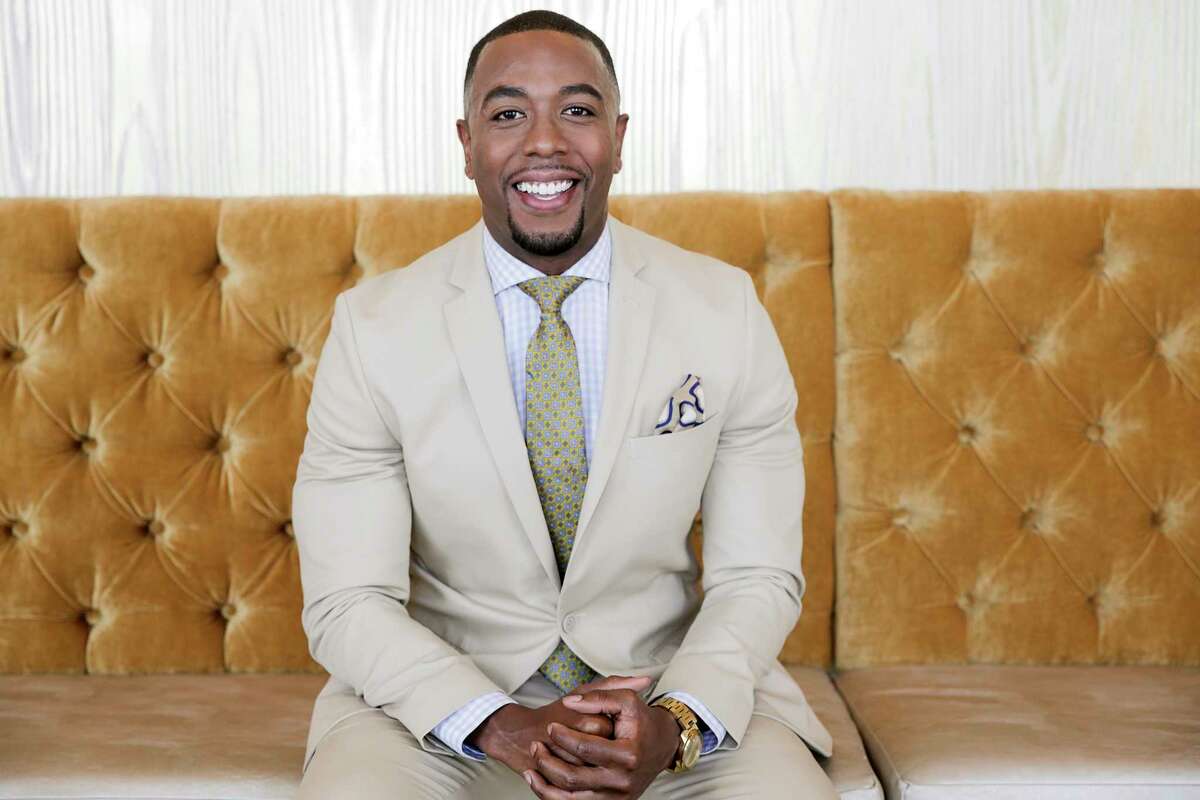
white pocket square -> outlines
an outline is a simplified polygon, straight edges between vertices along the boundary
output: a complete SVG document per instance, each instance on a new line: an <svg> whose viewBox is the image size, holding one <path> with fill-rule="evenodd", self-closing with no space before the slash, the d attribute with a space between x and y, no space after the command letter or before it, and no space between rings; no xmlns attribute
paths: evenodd
<svg viewBox="0 0 1200 800"><path fill-rule="evenodd" d="M705 416L705 410L703 390L699 376L692 374L688 374L681 385L672 394L665 404L655 428L655 434L671 433L677 430L695 427L703 423Z"/></svg>

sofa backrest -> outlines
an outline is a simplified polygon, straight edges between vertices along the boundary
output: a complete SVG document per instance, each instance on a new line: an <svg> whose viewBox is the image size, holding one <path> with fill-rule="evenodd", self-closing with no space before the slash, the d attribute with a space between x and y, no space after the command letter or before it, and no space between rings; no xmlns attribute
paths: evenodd
<svg viewBox="0 0 1200 800"><path fill-rule="evenodd" d="M313 371L326 335L334 296L364 277L403 266L474 224L480 211L475 197L315 196L213 199L153 197L0 200L0 672L114 672L317 671L299 623L301 604L298 559L290 523L291 486L303 441ZM775 322L797 381L806 470L804 614L781 656L787 662L829 665L832 652L834 481L832 464L833 348L829 204L823 193L760 194L706 193L612 198L613 215L649 232L749 270Z"/></svg>
<svg viewBox="0 0 1200 800"><path fill-rule="evenodd" d="M1044 191L973 193L840 190L830 193L836 333L836 417L834 451L839 509L837 524L836 661L839 667L934 662L1200 664L1200 190Z"/></svg>

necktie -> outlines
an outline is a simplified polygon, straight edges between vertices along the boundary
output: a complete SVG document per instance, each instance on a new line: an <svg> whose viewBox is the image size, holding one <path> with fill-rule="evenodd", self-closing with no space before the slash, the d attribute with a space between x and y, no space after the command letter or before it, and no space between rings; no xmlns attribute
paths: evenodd
<svg viewBox="0 0 1200 800"><path fill-rule="evenodd" d="M526 440L532 472L552 541L560 577L565 573L572 549L587 476L587 468L580 383L575 342L560 313L565 298L584 281L584 277L559 275L532 278L517 285L537 302L541 311L540 321L528 347L526 359ZM561 639L556 648L538 670L565 693L597 676Z"/></svg>

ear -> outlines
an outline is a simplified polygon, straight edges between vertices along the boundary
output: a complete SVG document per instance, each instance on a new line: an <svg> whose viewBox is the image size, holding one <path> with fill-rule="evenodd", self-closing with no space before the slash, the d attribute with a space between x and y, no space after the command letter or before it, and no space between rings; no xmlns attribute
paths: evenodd
<svg viewBox="0 0 1200 800"><path fill-rule="evenodd" d="M466 121L462 119L457 119L456 124L457 134L464 151L464 163L465 161L464 173L469 179L474 180L473 169L471 158L471 144L469 128Z"/></svg>
<svg viewBox="0 0 1200 800"><path fill-rule="evenodd" d="M614 158L614 174L619 173L622 165L621 156L621 151L629 116L626 112L618 116L615 127L615 142L616 144Z"/></svg>

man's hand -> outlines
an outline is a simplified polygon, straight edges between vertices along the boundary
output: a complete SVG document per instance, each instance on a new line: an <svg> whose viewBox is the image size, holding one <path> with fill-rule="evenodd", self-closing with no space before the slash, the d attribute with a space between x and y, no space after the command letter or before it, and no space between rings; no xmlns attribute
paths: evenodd
<svg viewBox="0 0 1200 800"><path fill-rule="evenodd" d="M612 735L614 726L611 718L599 712L584 712L566 707L561 699L544 706L531 709L516 703L503 706L490 716L465 741L520 774L535 768L530 745L539 742L544 746L552 746L547 729L552 723L565 730L571 730L606 740ZM624 690L633 693L646 689L652 682L650 677L607 676L578 687L576 691L588 692L599 689ZM559 755L577 765L583 763L564 751Z"/></svg>
<svg viewBox="0 0 1200 800"><path fill-rule="evenodd" d="M604 714L614 717L614 739L600 737L553 722L548 724L549 746L537 741L529 745L535 768L523 773L537 796L543 800L634 800L640 796L659 773L672 764L678 748L680 730L674 716L666 709L648 706L638 694L627 689L601 689L565 696L562 703L567 708L583 714ZM584 763L570 763L562 754Z"/></svg>

